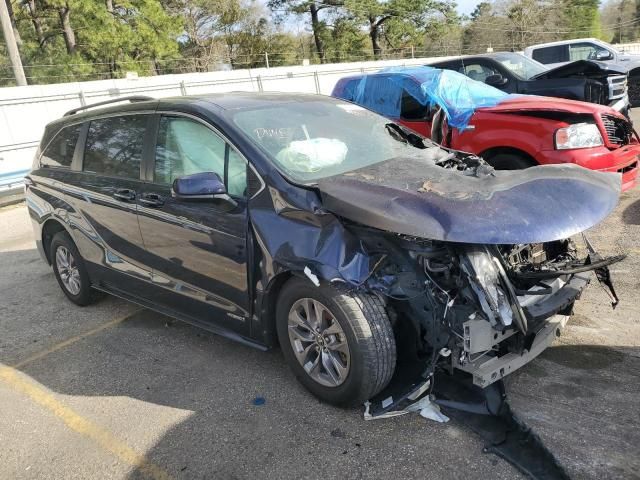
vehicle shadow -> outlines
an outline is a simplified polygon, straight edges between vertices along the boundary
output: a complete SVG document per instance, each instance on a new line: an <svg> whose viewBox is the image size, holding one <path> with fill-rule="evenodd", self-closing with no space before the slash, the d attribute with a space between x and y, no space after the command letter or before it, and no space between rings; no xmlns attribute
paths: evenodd
<svg viewBox="0 0 640 480"><path fill-rule="evenodd" d="M321 403L300 387L289 371L279 351L261 352L145 310L113 328L48 356L46 361L29 364L22 371L51 390L77 399L102 397L123 398L119 408L108 411L94 420L99 424L124 423L128 438L154 438L154 446L146 451L147 461L159 466L175 478L279 478L334 477L362 478L393 477L397 471L409 479L429 466L436 478L457 478L463 474L469 461L485 476L493 478L519 478L510 465L482 454L480 440L460 425L440 425L412 415L387 421L364 422L361 408L343 409ZM144 478L147 469L143 467L129 475L131 479ZM265 405L253 405L256 397L265 398Z"/></svg>
<svg viewBox="0 0 640 480"><path fill-rule="evenodd" d="M640 225L640 200L637 200L629 205L623 210L622 214L622 218L624 223L630 225Z"/></svg>
<svg viewBox="0 0 640 480"><path fill-rule="evenodd" d="M365 423L361 408L340 409L319 402L299 385L285 364L279 350L261 352L146 310L139 310L118 324L83 338L20 367L21 371L53 392L66 395L78 411L145 446L145 457L175 478L298 478L302 477L393 478L523 478L506 462L482 453L482 443L466 426L454 423L438 424L413 415ZM610 478L630 475L637 461L632 448L640 442L637 402L640 392L640 349L635 347L613 348L590 345L560 345L545 352L541 358L515 375L507 388L517 413L538 432L572 474L580 478ZM82 325L105 313L131 309L128 303L109 297L92 306L81 309L64 300L48 267L35 262L24 268L20 284L8 288L20 289L20 297L2 294L0 307L10 314L6 319L16 339L23 327L24 346L29 345L36 334L45 348L48 337L64 324L67 338L90 329ZM31 307L20 298L37 298L45 292L47 300L27 331L21 316ZM21 265L34 259L35 252L0 253L0 266ZM142 468L132 470L129 479L146 478L148 472ZM253 405L256 397L265 398L265 405ZM79 323L64 323L75 314Z"/></svg>
<svg viewBox="0 0 640 480"><path fill-rule="evenodd" d="M0 362L16 368L52 392L81 415L144 448L139 452L175 478L328 477L372 478L402 476L409 479L429 470L437 478L457 478L466 473L469 464L485 478L521 478L510 465L483 454L481 441L461 425L439 424L411 415L387 421L364 422L362 408L342 409L321 403L300 386L287 367L279 350L261 352L109 296L83 309L65 299L48 265L41 261L35 249L0 253L0 309L3 313L0 341ZM143 468L132 471L130 478L148 478L148 471ZM266 400L263 406L253 405L256 396Z"/></svg>

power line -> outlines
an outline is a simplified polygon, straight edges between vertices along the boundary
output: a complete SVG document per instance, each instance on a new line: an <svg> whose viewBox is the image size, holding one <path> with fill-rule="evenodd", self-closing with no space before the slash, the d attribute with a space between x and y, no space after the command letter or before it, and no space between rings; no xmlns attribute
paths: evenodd
<svg viewBox="0 0 640 480"><path fill-rule="evenodd" d="M464 46L459 44L447 45L436 45L426 48L413 48L409 47L390 50L381 53L379 57L383 59L411 59L411 53L418 58L428 58L480 53L484 48L491 46L497 51L511 49L512 43L504 43L478 44L471 46ZM125 62L122 69L115 71L74 72L54 74L29 74L26 78L39 81L73 79L106 78L117 78L125 73L127 67L139 66L151 69L156 64L152 61L137 61ZM226 56L204 59L197 58L173 59L168 62L171 66L160 66L152 69L158 74L198 72L198 64L204 69L229 60ZM352 50L348 51L328 49L325 55L336 63L341 63L353 61L374 60L373 50ZM233 68L264 68L264 53L240 55L231 61ZM289 63L277 66L297 65L303 56L300 51L286 51L279 53L290 57ZM57 67L69 67L63 63L59 65L49 64L43 65L33 64L25 67L33 69L44 67L48 68ZM79 67L92 67L104 65L104 63L90 63L74 64ZM0 77L1 82L11 81L13 77ZM266 52L271 56L277 56L277 52ZM0 64L0 68L9 67Z"/></svg>

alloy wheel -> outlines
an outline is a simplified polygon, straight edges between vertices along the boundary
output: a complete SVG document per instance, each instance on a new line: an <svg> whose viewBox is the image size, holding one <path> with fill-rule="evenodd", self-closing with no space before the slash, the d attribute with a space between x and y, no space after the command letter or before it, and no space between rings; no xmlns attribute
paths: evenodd
<svg viewBox="0 0 640 480"><path fill-rule="evenodd" d="M61 280L66 290L73 295L78 295L81 289L81 280L80 275L76 261L71 252L65 246L59 246L56 250L56 267Z"/></svg>
<svg viewBox="0 0 640 480"><path fill-rule="evenodd" d="M288 315L288 334L296 358L310 377L321 385L329 387L337 387L345 381L349 373L350 367L350 354L346 335L335 317L326 306L316 300L309 298L301 298L293 304Z"/></svg>

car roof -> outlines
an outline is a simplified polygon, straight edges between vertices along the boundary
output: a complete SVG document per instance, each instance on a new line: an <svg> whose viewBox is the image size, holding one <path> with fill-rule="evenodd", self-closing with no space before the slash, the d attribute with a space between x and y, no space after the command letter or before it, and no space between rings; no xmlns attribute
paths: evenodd
<svg viewBox="0 0 640 480"><path fill-rule="evenodd" d="M499 52L484 53L469 55L462 55L448 58L444 60L431 62L425 65L429 66L432 65L443 64L452 61L456 61L462 59L487 58L494 59L502 55L516 55L525 56L520 52L497 51Z"/></svg>
<svg viewBox="0 0 640 480"><path fill-rule="evenodd" d="M212 104L224 110L239 110L263 108L274 104L316 101L322 100L333 101L332 97L315 94L280 92L233 92L229 93L212 94L194 97Z"/></svg>
<svg viewBox="0 0 640 480"><path fill-rule="evenodd" d="M341 101L331 97L315 94L272 92L227 92L143 100L137 100L126 103L127 97L122 98L123 103L93 108L88 104L88 109L64 116L52 122L47 126L65 126L71 124L80 123L100 116L122 114L129 112L135 112L146 113L156 111L169 111L173 110L184 112L202 110L219 115L227 111L235 111L247 109L259 109L275 104L298 102L321 101L334 102Z"/></svg>
<svg viewBox="0 0 640 480"><path fill-rule="evenodd" d="M535 48L541 48L560 45L566 45L575 43L588 42L605 43L600 40L590 37L592 38L584 38L567 40L563 40L532 45L525 48L525 52Z"/></svg>

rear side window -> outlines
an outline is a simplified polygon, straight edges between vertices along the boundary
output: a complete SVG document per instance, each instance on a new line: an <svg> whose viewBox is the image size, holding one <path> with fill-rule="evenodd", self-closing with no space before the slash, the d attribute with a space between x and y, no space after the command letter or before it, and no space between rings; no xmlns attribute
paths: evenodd
<svg viewBox="0 0 640 480"><path fill-rule="evenodd" d="M364 89L364 106L372 110L385 116L398 118L400 115L400 102L403 91L401 87L398 83L394 82L392 78L387 76L373 76L367 78Z"/></svg>
<svg viewBox="0 0 640 480"><path fill-rule="evenodd" d="M55 167L70 167L72 162L76 145L83 125L79 124L63 128L47 146L41 158L40 165Z"/></svg>
<svg viewBox="0 0 640 480"><path fill-rule="evenodd" d="M548 64L564 62L569 62L569 56L568 49L567 45L556 45L558 46L553 46L534 49L532 54L532 58L537 61L544 64Z"/></svg>
<svg viewBox="0 0 640 480"><path fill-rule="evenodd" d="M143 148L143 142L147 121L147 116L141 115L125 115L127 116L112 117L94 120L90 122L85 148L83 166L84 171L134 179L139 179Z"/></svg>
<svg viewBox="0 0 640 480"><path fill-rule="evenodd" d="M357 87L359 83L359 79L352 79L345 82L342 87L342 91L336 93L338 97L349 101L353 101L357 95Z"/></svg>
<svg viewBox="0 0 640 480"><path fill-rule="evenodd" d="M423 105L413 96L403 89L402 96L400 117L405 120L412 121L419 121L428 119L429 107L428 105Z"/></svg>

